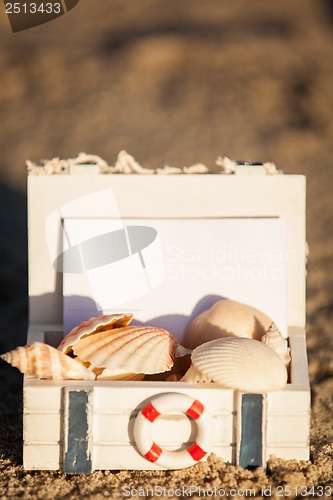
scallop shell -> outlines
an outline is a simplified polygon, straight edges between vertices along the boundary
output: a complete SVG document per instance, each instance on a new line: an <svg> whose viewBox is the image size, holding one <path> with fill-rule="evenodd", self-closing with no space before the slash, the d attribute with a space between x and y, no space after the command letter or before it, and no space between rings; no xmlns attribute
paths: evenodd
<svg viewBox="0 0 333 500"><path fill-rule="evenodd" d="M105 331L81 338L73 347L74 354L80 357L83 361L91 363L92 367L102 368L106 368L110 370L123 370L124 372L135 373L153 374L168 371L172 368L174 352L176 344L176 340L170 333L163 329L147 326L138 327L138 326L126 327Z"/></svg>
<svg viewBox="0 0 333 500"><path fill-rule="evenodd" d="M192 364L195 370L192 369L192 373L186 373L181 381L197 382L197 378L202 374L209 381L215 382L226 388L252 393L260 393L280 390L283 389L287 381L287 370L280 356L267 346L265 344L252 339L237 337L227 337L214 340L201 345L194 350L191 356Z"/></svg>
<svg viewBox="0 0 333 500"><path fill-rule="evenodd" d="M94 374L97 380L108 380L112 381L127 380L143 380L145 374L130 373L122 369L116 370L110 370L106 368L101 367L99 368L94 366L89 362L83 361L80 357L76 356L73 359L81 364Z"/></svg>
<svg viewBox="0 0 333 500"><path fill-rule="evenodd" d="M75 343L83 337L92 335L97 333L115 328L123 327L128 325L132 319L133 315L131 314L112 314L110 315L102 315L98 317L93 317L86 321L81 322L78 326L74 327L64 338L59 345L57 349L66 354L70 354Z"/></svg>
<svg viewBox="0 0 333 500"><path fill-rule="evenodd" d="M17 368L23 373L43 379L50 379L61 380L68 379L91 380L95 380L95 375L84 366L68 356L60 352L56 349L46 344L38 342L17 348L0 356L4 360L13 366Z"/></svg>
<svg viewBox="0 0 333 500"><path fill-rule="evenodd" d="M209 309L201 313L193 319L186 330L183 343L185 347L193 349L203 343L217 338L228 337L245 337L260 340L267 330L272 322L272 319L262 312L255 308L235 301L225 299L217 302Z"/></svg>
<svg viewBox="0 0 333 500"><path fill-rule="evenodd" d="M265 334L261 339L261 341L272 349L278 354L280 355L284 362L287 367L288 367L291 361L290 351L287 340L283 337L279 330L273 321Z"/></svg>
<svg viewBox="0 0 333 500"><path fill-rule="evenodd" d="M140 381L144 379L145 375L146 374L140 373L131 373L125 372L122 370L110 370L106 368L104 368L101 372L96 378L98 379L96 380L123 381L131 381L135 380L136 381Z"/></svg>

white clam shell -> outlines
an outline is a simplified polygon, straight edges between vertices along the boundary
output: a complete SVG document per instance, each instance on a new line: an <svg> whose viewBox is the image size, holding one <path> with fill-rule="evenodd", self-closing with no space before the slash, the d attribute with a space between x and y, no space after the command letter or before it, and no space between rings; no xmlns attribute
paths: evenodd
<svg viewBox="0 0 333 500"><path fill-rule="evenodd" d="M195 369L209 380L218 383L224 387L244 392L257 393L262 393L279 390L283 389L287 382L287 370L280 356L267 346L256 340L238 337L226 337L208 342L199 346L193 351L191 356L192 364ZM186 373L182 381L191 378Z"/></svg>
<svg viewBox="0 0 333 500"><path fill-rule="evenodd" d="M209 383L214 381L210 377L205 375L196 368L195 368L193 364L191 364L191 365L185 374L181 379L180 381L182 382L197 383Z"/></svg>
<svg viewBox="0 0 333 500"><path fill-rule="evenodd" d="M74 354L80 357L84 362L88 362L96 368L106 368L111 371L120 370L127 373L146 374L162 373L171 369L174 363L173 359L176 342L175 338L168 332L164 329L147 326L128 326L94 334L93 336L87 336L82 338L74 344L73 348Z"/></svg>
<svg viewBox="0 0 333 500"><path fill-rule="evenodd" d="M265 334L261 339L261 342L268 346L272 349L279 355L280 355L284 362L287 367L291 363L290 349L287 341L282 335L274 322L273 321L269 328Z"/></svg>
<svg viewBox="0 0 333 500"><path fill-rule="evenodd" d="M102 331L110 330L116 328L127 326L132 319L133 315L131 314L112 314L108 315L102 315L98 317L93 317L86 321L81 322L78 326L75 327L66 335L57 348L60 351L66 354L70 354L72 350L72 346L83 337L92 335Z"/></svg>
<svg viewBox="0 0 333 500"><path fill-rule="evenodd" d="M231 300L226 299L217 302L209 309L196 316L189 325L185 333L184 338L183 345L188 348L193 349L203 343L217 338L228 337L245 337L260 340L267 330L272 322L271 318L259 310L250 306Z"/></svg>
<svg viewBox="0 0 333 500"><path fill-rule="evenodd" d="M94 380L96 375L84 366L75 360L52 347L46 344L38 342L34 343L18 348L0 356L4 360L13 366L19 369L22 373L43 379L62 380L67 379Z"/></svg>

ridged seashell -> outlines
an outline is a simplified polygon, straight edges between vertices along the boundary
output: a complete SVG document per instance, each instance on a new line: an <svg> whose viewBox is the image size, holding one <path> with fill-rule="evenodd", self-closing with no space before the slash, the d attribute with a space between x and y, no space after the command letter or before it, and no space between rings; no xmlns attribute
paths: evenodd
<svg viewBox="0 0 333 500"><path fill-rule="evenodd" d="M98 317L93 317L86 321L81 322L78 326L74 327L64 338L59 345L57 349L66 354L70 354L72 350L72 346L83 337L92 335L104 331L127 326L130 322L133 316L132 314L113 314L109 315L102 315Z"/></svg>
<svg viewBox="0 0 333 500"><path fill-rule="evenodd" d="M145 375L146 374L140 373L131 373L125 372L122 370L110 370L106 368L101 371L100 375L96 376L97 380L121 381L140 381L144 379Z"/></svg>
<svg viewBox="0 0 333 500"><path fill-rule="evenodd" d="M18 348L0 356L4 360L13 366L19 369L24 374L35 376L41 379L46 379L63 380L67 379L90 380L95 380L95 375L84 366L73 359L54 348L46 344L38 342L37 342Z"/></svg>
<svg viewBox="0 0 333 500"><path fill-rule="evenodd" d="M112 381L127 380L143 380L146 374L128 373L122 369L116 370L110 370L106 368L100 367L101 368L95 367L89 362L84 361L79 357L75 355L74 359L85 367L94 374L97 380L108 380Z"/></svg>
<svg viewBox="0 0 333 500"><path fill-rule="evenodd" d="M225 299L217 302L209 309L201 313L193 319L186 330L183 343L185 347L193 349L203 343L217 338L228 337L245 337L260 340L267 330L272 322L272 319L262 312L255 308L232 300Z"/></svg>
<svg viewBox="0 0 333 500"><path fill-rule="evenodd" d="M287 381L287 370L280 356L263 343L252 339L237 337L225 337L208 342L197 347L192 353L191 358L194 369L190 367L189 372L186 373L182 380L185 381L195 383L203 381L200 377L204 376L208 379L204 381L211 381L219 384L226 388L252 393L261 393L280 390L283 389Z"/></svg>
<svg viewBox="0 0 333 500"><path fill-rule="evenodd" d="M272 349L278 354L280 355L284 362L287 367L288 367L291 361L290 351L287 340L283 337L279 330L273 321L265 334L261 339L261 341Z"/></svg>
<svg viewBox="0 0 333 500"><path fill-rule="evenodd" d="M185 374L181 379L180 381L182 382L197 383L208 383L213 382L212 378L202 373L201 373L192 363L189 368Z"/></svg>
<svg viewBox="0 0 333 500"><path fill-rule="evenodd" d="M151 374L169 371L172 367L176 340L170 333L163 329L147 326L128 326L94 334L93 336L87 336L82 338L73 345L73 352L83 360L98 368L106 368L110 370L122 370L129 373L138 373Z"/></svg>

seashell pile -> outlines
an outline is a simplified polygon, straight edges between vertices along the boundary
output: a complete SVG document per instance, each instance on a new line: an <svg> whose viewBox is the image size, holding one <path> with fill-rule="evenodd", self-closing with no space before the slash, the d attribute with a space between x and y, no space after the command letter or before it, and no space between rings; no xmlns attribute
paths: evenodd
<svg viewBox="0 0 333 500"><path fill-rule="evenodd" d="M283 389L287 381L289 364L291 360L288 344L271 318L261 311L255 308L232 300L225 299L215 303L211 308L201 313L191 321L185 333L184 346L193 349L191 357L191 365L181 381L192 383L205 383L216 382L224 387L245 392L265 392Z"/></svg>
<svg viewBox="0 0 333 500"><path fill-rule="evenodd" d="M21 347L2 355L1 358L17 368L23 373L43 379L122 380L142 380L146 374L152 374L170 371L174 363L174 356L180 354L176 350L177 344L176 339L164 329L147 326L139 327L135 326L127 327L132 318L130 314L118 314L91 318L71 330L56 349L46 344L35 342L29 345Z"/></svg>
<svg viewBox="0 0 333 500"><path fill-rule="evenodd" d="M177 343L176 339L166 330L151 326L128 326L132 318L132 314L120 314L104 315L84 321L70 331L56 349L46 344L38 342L18 348L0 356L23 373L43 379L122 380L142 380L147 376L149 380L156 380L155 374L164 374L174 368L174 357L183 357L191 353L191 364L181 370L183 374L173 373L164 376L163 380L193 383L216 383L222 387L245 392L258 393L281 390L287 382L290 353L287 343L272 320L262 312L249 306L229 300L218 302L195 318L190 324L185 334L184 347Z"/></svg>
<svg viewBox="0 0 333 500"><path fill-rule="evenodd" d="M207 342L194 349L191 355L192 365L180 381L193 383L214 382L225 388L252 393L263 393L283 389L287 382L287 370L280 356L265 344L253 339L238 337L226 337Z"/></svg>

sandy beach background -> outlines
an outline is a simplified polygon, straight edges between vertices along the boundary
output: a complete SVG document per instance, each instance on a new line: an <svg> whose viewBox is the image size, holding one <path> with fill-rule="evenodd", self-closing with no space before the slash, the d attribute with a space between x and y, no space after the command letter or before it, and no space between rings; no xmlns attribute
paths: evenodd
<svg viewBox="0 0 333 500"><path fill-rule="evenodd" d="M1 315L0 352L25 344L27 322L26 159L37 161L42 158L74 157L81 151L98 154L113 164L119 151L125 149L146 166L187 165L199 162L212 166L218 155L257 161L273 161L287 173L304 173L307 177L307 239L310 247L307 282L307 328L309 367L312 391L311 462L271 460L266 473L261 469L250 471L228 465L212 456L206 464L175 472L96 471L90 476L68 476L59 472L25 472L22 467L22 376L1 361L0 368L0 498L124 498L124 487L193 486L242 489L254 488L260 498L262 488L291 487L292 496L299 487L333 486L333 337L332 333L333 313L333 221L333 10L331 0L282 0L278 2L215 0L142 0L138 2L127 0L81 0L75 8L63 17L38 27L13 34L2 4L0 8L0 67L1 73L0 114L0 309Z"/></svg>

